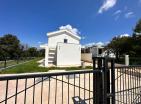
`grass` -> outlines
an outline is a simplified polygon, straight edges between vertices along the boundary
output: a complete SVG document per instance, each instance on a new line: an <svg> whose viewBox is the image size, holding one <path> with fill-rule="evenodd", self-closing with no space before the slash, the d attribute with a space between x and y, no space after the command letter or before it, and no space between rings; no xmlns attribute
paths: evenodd
<svg viewBox="0 0 141 104"><path fill-rule="evenodd" d="M14 65L17 64L17 61L13 60L10 60L6 62L6 66ZM0 68L3 68L4 66L5 61L4 63L4 61L0 61Z"/></svg>
<svg viewBox="0 0 141 104"><path fill-rule="evenodd" d="M8 74L21 73L25 73L40 72L46 72L50 70L56 70L60 69L68 71L73 70L82 70L82 68L80 67L68 67L64 68L54 67L44 68L46 67L38 67L39 64L36 62L42 58L37 58L35 59L34 59L26 63L15 66L16 67L9 68L5 70L0 71L0 74ZM93 68L89 66L87 67L86 68L86 69L90 69Z"/></svg>
<svg viewBox="0 0 141 104"><path fill-rule="evenodd" d="M24 62L30 60L28 59L26 60L19 60L17 64L17 60L7 60L6 63L6 67L13 65L16 65ZM4 68L5 66L4 67L5 62L4 61L0 61L0 68Z"/></svg>

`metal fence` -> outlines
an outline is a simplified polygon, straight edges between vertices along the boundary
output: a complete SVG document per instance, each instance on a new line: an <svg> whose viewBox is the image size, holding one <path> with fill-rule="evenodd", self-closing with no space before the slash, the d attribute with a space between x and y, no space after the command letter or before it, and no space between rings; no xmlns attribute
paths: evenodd
<svg viewBox="0 0 141 104"><path fill-rule="evenodd" d="M93 92L94 94L93 87L93 77L97 74L101 74L101 71L97 70L89 70L85 71L77 71L69 72L49 73L31 74L4 76L0 76L0 104L92 104L93 102Z"/></svg>
<svg viewBox="0 0 141 104"><path fill-rule="evenodd" d="M103 74L99 75L98 74L94 77L93 82L94 80L94 104L115 104L115 72L114 59L110 58L94 57L93 58L93 69L101 70L101 73Z"/></svg>
<svg viewBox="0 0 141 104"><path fill-rule="evenodd" d="M101 76L97 74L94 79L94 91L97 91L95 92L94 93L94 104L141 104L141 66L129 66L115 67L114 60L115 59L103 58L93 58L94 69L96 67L97 67L99 71L100 69L102 73L102 77L100 77ZM101 80L102 82L99 81ZM102 78L102 81L101 79Z"/></svg>
<svg viewBox="0 0 141 104"><path fill-rule="evenodd" d="M115 87L116 91L115 89L116 104L140 104L141 102L141 66L130 66L126 67L119 67L115 68Z"/></svg>
<svg viewBox="0 0 141 104"><path fill-rule="evenodd" d="M4 76L0 76L0 104L116 104L140 104L141 102L141 66L129 66L115 67L114 65L114 61L113 59L101 58L97 58L93 57L93 70L85 70L68 72L44 73L39 73L16 75Z"/></svg>

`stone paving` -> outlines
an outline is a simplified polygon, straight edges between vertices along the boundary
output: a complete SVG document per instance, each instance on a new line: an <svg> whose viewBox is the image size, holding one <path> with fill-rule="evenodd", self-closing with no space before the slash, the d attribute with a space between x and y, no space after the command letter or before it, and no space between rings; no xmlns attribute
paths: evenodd
<svg viewBox="0 0 141 104"><path fill-rule="evenodd" d="M79 76L80 75L76 74L75 79L75 96L74 93L74 76L72 75L70 75L69 80L68 79L68 76L66 75L63 76L63 93L62 90L62 76L58 76L57 79L58 79L57 81L55 76L49 79L48 77L44 77L43 86L42 100L42 104L63 104L61 103L66 104L69 102L69 104L73 104L73 100L72 98L80 95L80 97L83 101L84 99L84 93L85 95L85 102L88 104L92 104L93 100L91 99L92 100L88 99L93 97L93 95L91 91L93 91L93 74L90 74L90 82L89 81L89 74L81 74L79 80ZM134 70L129 70L123 71L122 69L118 70L115 69L115 75L116 81L115 79L116 98L116 102L117 104L121 104L126 102L128 104L133 104L133 103L137 98L140 93L141 89L141 75L139 70L138 69ZM42 83L40 83L35 86L35 90L34 99L35 104L41 104L41 88ZM11 80L10 82L9 80L8 91L8 97L15 94L16 90L16 80ZM34 87L32 87L26 90L26 104L33 104L33 91ZM6 81L0 81L0 102L5 99ZM17 95L17 104L24 104L25 92L23 91L23 92ZM25 79L20 79L18 82L18 91L16 92L19 92L23 90L25 89ZM34 80L35 79L31 78L27 80L27 87L29 87L34 84ZM15 96L7 100L7 104L15 104L15 100L16 98ZM35 83L37 83L41 81L43 79L41 78L36 78L35 81ZM85 89L88 89L84 91L84 78L85 80ZM69 82L70 83L68 87L68 84L68 80ZM0 104L5 104L5 102L1 103ZM76 87L79 86L83 88ZM132 89L136 87L138 88L134 89ZM90 83L90 87L89 84L89 82ZM90 91L88 91L89 90L90 88ZM80 84L79 82L80 80ZM50 81L50 85L49 83ZM69 101L68 99L69 97Z"/></svg>
<svg viewBox="0 0 141 104"><path fill-rule="evenodd" d="M74 78L71 74L69 80L68 79L68 76L66 75L63 76L63 93L62 90L62 76L58 76L57 79L58 79L56 82L56 77L54 77L50 78L50 88L49 85L49 78L45 77L43 79L44 79L43 84L42 102L42 104L62 104L62 101L63 103L63 104L67 104L68 102L71 104L73 104L73 99L71 99L75 96L78 96L80 95L80 97L83 101L84 97L84 95L85 92L85 98L86 99L88 100L84 101L88 104L89 102L92 103L92 100L89 100L89 96L91 99L93 95L92 92L88 91L86 91L90 89L92 91L93 80L92 82L93 75L91 73L90 75L90 87L89 84L89 74L85 74L85 88L86 89L88 89L84 91L84 89L81 89L84 88L84 74L80 75L80 79L79 79L79 75L75 75L75 95L74 94ZM35 88L34 100L35 104L41 104L41 87L42 83L40 83L36 85ZM16 80L11 80L9 81L8 90L8 97L15 94L16 90ZM34 87L32 87L26 90L26 104L33 104L33 91ZM0 101L4 100L5 98L6 81L0 81ZM25 92L23 92L17 95L17 104L24 104L24 102ZM18 82L18 92L19 92L25 89L25 79L20 79ZM34 80L35 79L31 78L27 80L27 87L28 87L34 84ZM15 96L7 100L7 104L15 104ZM37 83L42 80L42 78L36 78L35 81ZM68 85L67 81L71 84L68 87ZM79 89L79 85L82 87L82 88ZM4 102L0 104L5 104L5 102ZM63 96L63 102L62 100L62 95ZM79 80L80 80L80 84L79 84Z"/></svg>

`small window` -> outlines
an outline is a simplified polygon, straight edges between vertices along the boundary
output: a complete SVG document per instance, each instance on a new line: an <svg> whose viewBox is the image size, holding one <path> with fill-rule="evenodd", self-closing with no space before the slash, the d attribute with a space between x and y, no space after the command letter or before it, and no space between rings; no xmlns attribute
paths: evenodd
<svg viewBox="0 0 141 104"><path fill-rule="evenodd" d="M102 54L102 49L99 49L99 50L98 54Z"/></svg>
<svg viewBox="0 0 141 104"><path fill-rule="evenodd" d="M68 43L68 40L66 39L64 39L64 43Z"/></svg>

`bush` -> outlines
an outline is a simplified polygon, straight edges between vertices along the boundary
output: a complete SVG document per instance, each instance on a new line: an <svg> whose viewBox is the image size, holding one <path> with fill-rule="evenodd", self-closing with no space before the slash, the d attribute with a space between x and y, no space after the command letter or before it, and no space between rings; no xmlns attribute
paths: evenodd
<svg viewBox="0 0 141 104"><path fill-rule="evenodd" d="M129 61L130 65L141 65L141 57L129 57ZM116 59L116 63L121 64L125 64L125 58L124 57L120 57L118 61Z"/></svg>
<svg viewBox="0 0 141 104"><path fill-rule="evenodd" d="M130 65L141 65L141 57L136 58L138 57L131 57L130 60Z"/></svg>

